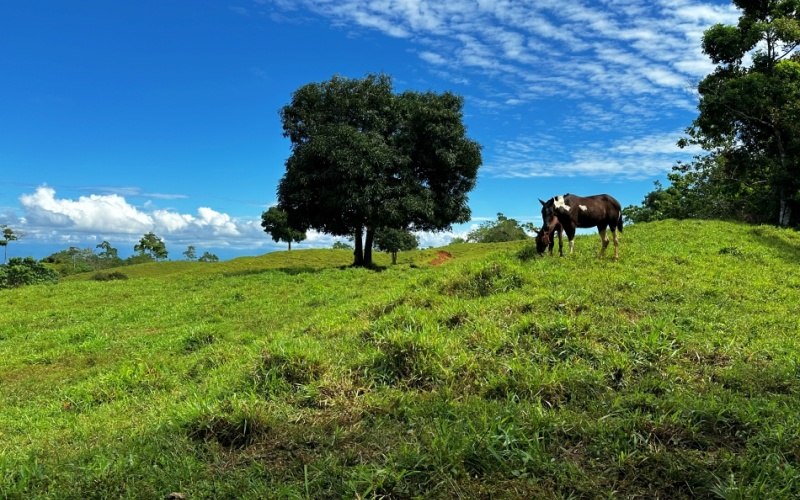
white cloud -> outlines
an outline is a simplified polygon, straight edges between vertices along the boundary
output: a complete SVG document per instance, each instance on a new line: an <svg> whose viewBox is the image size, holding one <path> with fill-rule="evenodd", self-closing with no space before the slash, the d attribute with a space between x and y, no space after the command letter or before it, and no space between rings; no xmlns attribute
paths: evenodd
<svg viewBox="0 0 800 500"><path fill-rule="evenodd" d="M564 151L555 138L542 135L523 137L507 142L497 149L504 152L488 160L482 171L492 176L514 178L555 177L601 177L617 181L649 179L669 172L678 160L686 161L699 151L690 147L682 150L675 144L682 135L679 131L657 134L643 137L629 137L616 140L611 143L597 142L579 144L575 151Z"/></svg>
<svg viewBox="0 0 800 500"><path fill-rule="evenodd" d="M264 235L258 221L243 221L207 207L198 207L196 215L180 213L174 210L150 209L151 203L147 203L141 208L135 207L118 194L81 196L76 200L57 197L55 189L47 186L40 186L31 194L23 194L19 199L24 212L25 230L41 236L49 235L55 232L67 238L77 235L83 239L91 235L124 235L140 236L150 230L165 238L180 241L188 240L214 241L219 244L230 245L232 240L260 240Z"/></svg>
<svg viewBox="0 0 800 500"><path fill-rule="evenodd" d="M109 228L117 228L114 232L127 233L137 233L152 227L154 219L127 203L124 198L118 195L98 195L82 196L77 200L55 199L55 189L45 186L40 186L34 193L20 196L20 202L26 214L26 220L33 224L47 226L64 227L79 231L107 230Z"/></svg>
<svg viewBox="0 0 800 500"><path fill-rule="evenodd" d="M423 51L419 53L419 57L423 60L429 63L436 65L443 65L447 62L445 58L438 54L428 51Z"/></svg>

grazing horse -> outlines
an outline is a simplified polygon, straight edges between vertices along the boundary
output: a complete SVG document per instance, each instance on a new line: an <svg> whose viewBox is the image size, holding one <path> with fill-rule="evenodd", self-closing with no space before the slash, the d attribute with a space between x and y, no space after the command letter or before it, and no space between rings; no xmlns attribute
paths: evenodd
<svg viewBox="0 0 800 500"><path fill-rule="evenodd" d="M602 243L600 257L604 256L609 240L606 234L606 228L610 227L613 235L614 249L614 259L618 260L618 238L616 231L622 232L623 228L620 203L610 195L604 194L582 197L568 194L561 196L556 196L546 202L539 199L542 207L543 228L537 232L536 241L537 251L541 256L549 245L552 253L552 234L557 231L559 240L559 254L564 256L561 235L561 228L565 231L569 241L570 253L574 252L574 239L576 228L586 228L597 227Z"/></svg>

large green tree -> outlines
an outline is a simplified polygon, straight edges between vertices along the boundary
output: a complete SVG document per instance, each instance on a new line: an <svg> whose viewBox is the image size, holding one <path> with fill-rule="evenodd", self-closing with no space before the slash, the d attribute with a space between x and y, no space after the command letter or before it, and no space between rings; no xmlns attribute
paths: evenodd
<svg viewBox="0 0 800 500"><path fill-rule="evenodd" d="M289 226L288 218L286 212L276 206L272 206L266 211L262 213L262 220L261 224L265 232L272 236L273 241L277 242L282 241L288 243L288 250L291 251L291 246L292 242L300 242L306 239L306 232L294 229Z"/></svg>
<svg viewBox="0 0 800 500"><path fill-rule="evenodd" d="M800 200L800 57L797 52L800 39L800 0L733 0L742 13L736 26L718 24L705 31L701 48L718 67L699 83L699 115L687 131L689 138L681 142L699 144L710 153L711 160L695 165L701 169L712 169L717 182L723 186L718 195L731 198L747 198L773 221L785 227L796 219Z"/></svg>
<svg viewBox="0 0 800 500"><path fill-rule="evenodd" d="M289 225L300 230L314 229L337 236L353 237L355 266L372 266L372 250L376 228L434 231L450 229L452 224L469 221L468 193L474 187L479 166L482 162L480 145L467 137L463 120L463 98L449 92L440 93L408 91L395 95L390 76L380 74L358 79L335 77L328 81L304 85L293 93L291 103L280 110L285 136L291 140L292 152L286 163L286 171L278 186L279 208L287 213Z"/></svg>

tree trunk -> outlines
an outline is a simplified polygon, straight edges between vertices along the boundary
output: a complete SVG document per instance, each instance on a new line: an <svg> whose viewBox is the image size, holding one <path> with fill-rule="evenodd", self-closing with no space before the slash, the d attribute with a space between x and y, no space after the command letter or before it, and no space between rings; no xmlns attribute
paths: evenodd
<svg viewBox="0 0 800 500"><path fill-rule="evenodd" d="M354 261L353 266L358 267L364 266L364 254L362 244L362 236L363 232L360 228L354 235Z"/></svg>
<svg viewBox="0 0 800 500"><path fill-rule="evenodd" d="M397 252L392 252L392 265L396 265L397 256Z"/></svg>
<svg viewBox="0 0 800 500"><path fill-rule="evenodd" d="M373 267L372 254L373 245L374 237L374 229L367 227L366 236L364 246L364 266L369 267Z"/></svg>
<svg viewBox="0 0 800 500"><path fill-rule="evenodd" d="M780 207L779 210L779 225L782 227L789 227L791 216L791 201L787 193L786 182L789 180L785 178L789 173L785 151L783 145L779 128L775 125L774 129L774 133L778 149L781 171L780 175L784 178L781 183L779 198Z"/></svg>
<svg viewBox="0 0 800 500"><path fill-rule="evenodd" d="M791 202L788 198L786 194L786 190L782 188L780 195L780 201L779 224L782 227L788 227L790 223L792 209Z"/></svg>
<svg viewBox="0 0 800 500"><path fill-rule="evenodd" d="M288 251L291 251L291 238L288 242Z"/></svg>

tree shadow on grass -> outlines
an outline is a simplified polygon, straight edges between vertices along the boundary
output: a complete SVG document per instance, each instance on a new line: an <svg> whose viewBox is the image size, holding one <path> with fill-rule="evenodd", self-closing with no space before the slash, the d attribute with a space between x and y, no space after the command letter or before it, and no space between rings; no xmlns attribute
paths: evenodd
<svg viewBox="0 0 800 500"><path fill-rule="evenodd" d="M276 272L284 273L288 275L311 274L318 273L326 268L317 268L306 266L302 266L300 267L279 268L259 269L249 269L222 273L224 277L236 277L271 273Z"/></svg>
<svg viewBox="0 0 800 500"><path fill-rule="evenodd" d="M800 233L796 230L779 228L772 226L755 226L747 230L746 237L750 240L761 245L772 247L776 250L779 257L789 263L796 264L800 262Z"/></svg>
<svg viewBox="0 0 800 500"><path fill-rule="evenodd" d="M322 267L320 268L308 266L289 267L262 269L247 269L222 273L224 277L236 277L262 274L276 272L283 273L292 276L302 274L317 274L325 270L331 269L348 270L359 266L347 265L341 266ZM374 266L361 266L361 268L377 272L382 272L389 268L386 266L372 265Z"/></svg>

